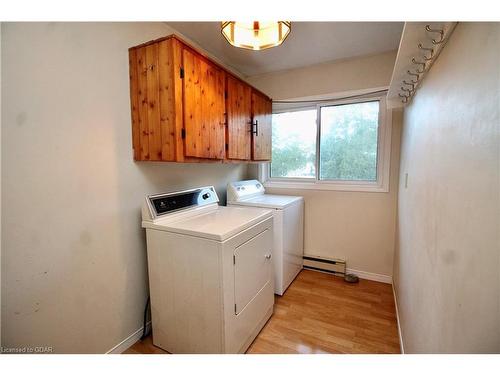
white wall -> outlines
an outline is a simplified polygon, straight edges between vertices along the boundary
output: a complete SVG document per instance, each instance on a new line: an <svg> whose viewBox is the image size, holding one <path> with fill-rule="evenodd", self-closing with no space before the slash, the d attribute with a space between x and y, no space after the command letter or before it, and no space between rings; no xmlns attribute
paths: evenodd
<svg viewBox="0 0 500 375"><path fill-rule="evenodd" d="M391 78L397 51L392 51L380 54L336 61L299 68L249 77L246 78L250 83L274 99L288 99L360 90L388 86Z"/></svg>
<svg viewBox="0 0 500 375"><path fill-rule="evenodd" d="M1 115L1 107L2 109L1 102L2 104L1 95L1 91L2 93L1 86L1 63L2 59L1 54L1 36L2 24L0 21L0 198L1 196L1 149L2 151L1 142L1 135L2 131L1 120L2 116ZM2 210L1 203L1 198L0 201L0 306L1 304L1 268L1 259L2 249L1 242L2 244L1 227L2 229L1 220L1 214ZM2 323L2 317L1 308L0 310L0 347L2 347L2 329L1 331Z"/></svg>
<svg viewBox="0 0 500 375"><path fill-rule="evenodd" d="M384 276L382 279L389 280L392 275L396 214L399 158L399 148L401 117L401 112L394 111L393 118L390 180L388 193L376 193L268 188L269 193L305 196L305 228L304 248L305 254L346 259L348 268L356 270ZM324 64L254 77L247 78L249 82L255 85L273 98L285 99L299 97L305 97L335 93L358 91L389 86L394 64L395 52ZM253 178L258 178L258 169L254 166L248 169Z"/></svg>
<svg viewBox="0 0 500 375"><path fill-rule="evenodd" d="M426 77L410 105L405 109L400 174L398 237L394 273L405 351L409 353L500 353L500 111L500 24L474 23L459 23L444 50ZM408 176L408 187L403 186L406 172Z"/></svg>
<svg viewBox="0 0 500 375"><path fill-rule="evenodd" d="M172 33L172 29L162 23L3 23L2 28L2 188L2 343L5 347L26 346L51 346L59 353L101 353L108 350L142 326L142 316L147 294L147 276L144 232L140 227L140 206L146 194L196 186L214 184L224 200L225 185L228 181L245 178L246 165L134 163L132 159L128 66L128 47Z"/></svg>

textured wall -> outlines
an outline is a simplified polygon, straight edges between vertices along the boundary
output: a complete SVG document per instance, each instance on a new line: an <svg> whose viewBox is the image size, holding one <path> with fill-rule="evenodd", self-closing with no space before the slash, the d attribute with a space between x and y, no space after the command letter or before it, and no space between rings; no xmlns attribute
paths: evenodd
<svg viewBox="0 0 500 375"><path fill-rule="evenodd" d="M2 265L2 343L5 347L22 346L52 346L56 352L105 352L142 326L142 316L147 294L147 275L144 231L140 228L140 206L146 194L203 185L214 185L225 200L225 183L246 177L246 165L134 163L132 157L128 67L128 47L169 34L174 30L161 23L6 23L2 28Z"/></svg>
<svg viewBox="0 0 500 375"><path fill-rule="evenodd" d="M444 50L426 77L410 105L405 109L401 156L398 220L399 229L396 250L394 275L405 350L410 353L436 353L500 352L500 199L500 113L500 24L476 23L459 23ZM404 186L405 174L408 174L408 186Z"/></svg>
<svg viewBox="0 0 500 375"><path fill-rule="evenodd" d="M392 51L380 54L348 59L283 71L248 77L248 81L274 99L286 99L345 92L355 90L369 89L388 86L391 78L397 51Z"/></svg>

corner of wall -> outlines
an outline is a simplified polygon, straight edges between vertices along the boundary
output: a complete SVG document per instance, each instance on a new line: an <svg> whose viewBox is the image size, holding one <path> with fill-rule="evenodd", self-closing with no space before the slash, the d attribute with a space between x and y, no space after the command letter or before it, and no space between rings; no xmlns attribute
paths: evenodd
<svg viewBox="0 0 500 375"><path fill-rule="evenodd" d="M395 213L394 245L393 254L392 287L395 306L401 352L404 355L404 342L400 319L398 301L398 289L399 269L397 265L399 261L399 210L398 208L399 204L399 195L401 176L401 146L404 118L404 108L399 108L397 109L393 109L393 136L397 141L398 146L396 150L393 147L393 152L397 151L397 155L392 155L397 161L397 165L392 170L398 177L395 183L396 206Z"/></svg>
<svg viewBox="0 0 500 375"><path fill-rule="evenodd" d="M247 179L259 179L259 167L261 163L250 163L247 165L246 178Z"/></svg>
<svg viewBox="0 0 500 375"><path fill-rule="evenodd" d="M1 34L2 24L0 21L0 308L2 304L1 301L1 270L2 266L1 257L1 224L1 180L2 182L1 173L1 120L1 107L2 109L1 100L1 94L2 90L1 81L1 58L2 60L1 53ZM2 322L1 315L2 317L1 311L1 307L0 309L0 349L2 346L2 332L1 330Z"/></svg>

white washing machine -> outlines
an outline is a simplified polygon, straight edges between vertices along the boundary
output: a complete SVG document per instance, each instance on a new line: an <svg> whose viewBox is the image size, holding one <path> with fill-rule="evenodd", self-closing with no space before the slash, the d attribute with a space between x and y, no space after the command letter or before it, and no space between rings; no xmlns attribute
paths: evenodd
<svg viewBox="0 0 500 375"><path fill-rule="evenodd" d="M219 207L217 193L213 187L204 187L190 190L147 196L142 211L142 226L146 228L149 278L152 318L153 344L171 353L244 353L272 314L274 301L272 273L273 219L271 210L261 208Z"/></svg>
<svg viewBox="0 0 500 375"><path fill-rule="evenodd" d="M229 183L227 189L227 201L228 206L239 206L268 208L273 210L274 226L274 239L273 252L274 274L274 286L275 294L282 295L303 267L303 250L304 202L303 197L265 194L265 190L262 184L256 180L246 180L237 182Z"/></svg>

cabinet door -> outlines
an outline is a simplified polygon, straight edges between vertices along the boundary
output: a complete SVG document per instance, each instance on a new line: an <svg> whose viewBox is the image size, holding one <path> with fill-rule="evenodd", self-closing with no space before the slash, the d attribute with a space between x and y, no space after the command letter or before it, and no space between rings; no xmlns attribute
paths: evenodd
<svg viewBox="0 0 500 375"><path fill-rule="evenodd" d="M253 160L271 160L271 126L272 104L271 100L254 92L253 91L252 96L253 131L254 130L252 142L253 144Z"/></svg>
<svg viewBox="0 0 500 375"><path fill-rule="evenodd" d="M227 119L227 158L231 159L248 160L251 158L251 87L232 76L228 76L227 83L227 97L226 101Z"/></svg>
<svg viewBox="0 0 500 375"><path fill-rule="evenodd" d="M131 59L131 94L133 129L134 154L135 160L161 160L162 156L161 150L160 117L159 107L158 72L158 45L155 43L138 49L130 53Z"/></svg>
<svg viewBox="0 0 500 375"><path fill-rule="evenodd" d="M154 160L175 161L177 144L175 136L177 123L176 118L181 109L177 110L175 103L174 91L172 39L168 39L160 42L129 50L130 66L130 83L132 118L132 131L134 154L134 159L140 161Z"/></svg>
<svg viewBox="0 0 500 375"><path fill-rule="evenodd" d="M184 103L185 156L192 157L214 159L223 159L225 152L225 103L224 99L225 85L225 72L220 69L201 56L186 48L183 51L184 80L183 78Z"/></svg>

